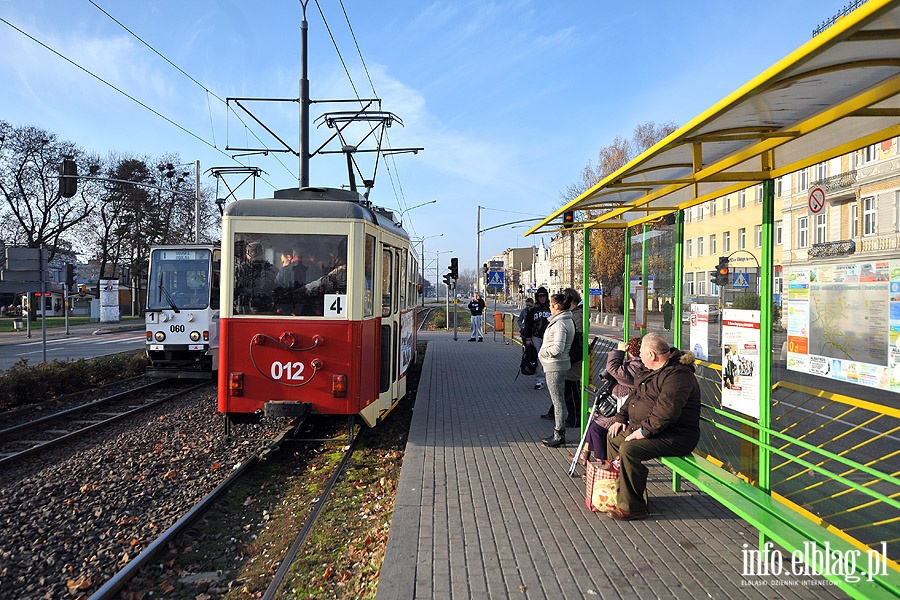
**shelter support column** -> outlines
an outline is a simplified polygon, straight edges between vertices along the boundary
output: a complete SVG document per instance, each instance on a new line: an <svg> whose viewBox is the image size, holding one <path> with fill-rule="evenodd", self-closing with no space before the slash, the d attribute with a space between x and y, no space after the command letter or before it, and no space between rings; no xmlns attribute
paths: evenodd
<svg viewBox="0 0 900 600"><path fill-rule="evenodd" d="M579 408L580 416L579 422L581 434L585 431L590 410L585 389L585 384L590 381L590 355L588 351L590 326L590 265L591 261L590 234L591 229L585 228L583 232L583 240L582 289L582 329L583 333L582 340L585 347L583 353L584 359L581 364L580 404Z"/></svg>
<svg viewBox="0 0 900 600"><path fill-rule="evenodd" d="M680 347L682 336L682 316L684 308L682 304L683 294L683 254L684 220L684 211L679 209L676 213L675 230L674 271L674 296L672 303L674 308L673 313L673 334L674 336L673 347Z"/></svg>
<svg viewBox="0 0 900 600"><path fill-rule="evenodd" d="M771 491L770 475L771 455L769 448L770 436L766 431L771 425L771 405L773 342L773 294L774 272L774 180L768 179L763 182L763 198L761 220L762 245L760 267L760 338L759 423L762 429L759 433L759 488L767 492ZM765 544L765 536L760 532L760 548Z"/></svg>
<svg viewBox="0 0 900 600"><path fill-rule="evenodd" d="M632 244L631 227L625 227L624 254L624 266L623 285L624 289L623 316L623 339L626 343L630 338L629 334L630 332L629 327L631 311L630 304L631 295L630 293L631 287L630 283L631 263L631 248Z"/></svg>

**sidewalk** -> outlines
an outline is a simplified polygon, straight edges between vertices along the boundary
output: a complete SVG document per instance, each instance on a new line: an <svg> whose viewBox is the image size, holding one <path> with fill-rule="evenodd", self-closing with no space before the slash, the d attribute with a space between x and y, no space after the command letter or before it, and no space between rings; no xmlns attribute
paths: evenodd
<svg viewBox="0 0 900 600"><path fill-rule="evenodd" d="M451 331L420 334L428 344L385 557L379 581L377 599L514 598L843 598L843 592L818 580L778 577L742 576L745 547L756 550L758 532L686 482L681 493L672 492L670 471L656 462L650 464L651 517L647 520L621 523L585 508L585 484L580 477L570 478L566 472L578 441L576 429L567 430L568 446L556 449L544 448L539 440L552 432L552 423L538 418L550 406L548 390L532 390L532 378L521 376L515 381L520 354L517 346L486 336L484 345L453 340Z"/></svg>

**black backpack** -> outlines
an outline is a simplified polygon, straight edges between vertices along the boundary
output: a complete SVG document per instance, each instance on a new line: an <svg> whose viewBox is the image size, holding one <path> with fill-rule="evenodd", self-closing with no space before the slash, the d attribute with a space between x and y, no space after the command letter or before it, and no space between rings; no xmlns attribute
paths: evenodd
<svg viewBox="0 0 900 600"><path fill-rule="evenodd" d="M520 364L520 373L524 375L534 375L537 369L537 364L538 360L537 351L533 344L526 344L523 349L523 352Z"/></svg>
<svg viewBox="0 0 900 600"><path fill-rule="evenodd" d="M583 342L582 333L576 330L569 353L570 362L573 363L581 362L583 358Z"/></svg>

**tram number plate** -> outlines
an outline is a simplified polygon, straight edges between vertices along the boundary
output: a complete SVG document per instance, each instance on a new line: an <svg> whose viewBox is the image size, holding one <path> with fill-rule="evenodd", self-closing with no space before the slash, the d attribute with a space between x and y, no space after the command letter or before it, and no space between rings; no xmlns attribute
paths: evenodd
<svg viewBox="0 0 900 600"><path fill-rule="evenodd" d="M342 294L324 294L324 315L334 317L344 317L347 311L347 296Z"/></svg>

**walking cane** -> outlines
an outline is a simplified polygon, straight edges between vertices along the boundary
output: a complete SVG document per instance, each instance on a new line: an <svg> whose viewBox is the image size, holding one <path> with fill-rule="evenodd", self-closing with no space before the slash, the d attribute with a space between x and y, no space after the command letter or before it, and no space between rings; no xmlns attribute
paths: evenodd
<svg viewBox="0 0 900 600"><path fill-rule="evenodd" d="M574 477L579 459L586 440L588 429L598 408L601 399L606 396L612 384L608 379L604 379L601 387L596 391L588 389L589 393L596 393L596 394L589 418L580 442L578 446L572 462L568 471L569 476Z"/></svg>

